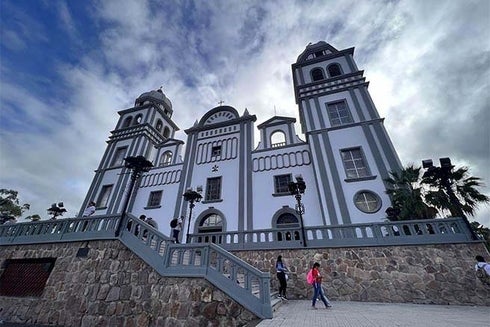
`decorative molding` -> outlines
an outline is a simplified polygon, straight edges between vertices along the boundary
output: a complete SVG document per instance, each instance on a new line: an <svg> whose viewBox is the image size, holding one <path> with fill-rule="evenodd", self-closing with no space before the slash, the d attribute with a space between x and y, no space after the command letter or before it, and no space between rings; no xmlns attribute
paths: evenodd
<svg viewBox="0 0 490 327"><path fill-rule="evenodd" d="M140 186L138 187L142 188L161 185L172 184L179 183L181 178L181 169L173 170L164 172L144 174L142 177Z"/></svg>
<svg viewBox="0 0 490 327"><path fill-rule="evenodd" d="M311 153L307 150L301 150L303 151L298 151L279 154L262 156L252 160L253 166L253 172L266 171L294 167L302 166L311 164Z"/></svg>

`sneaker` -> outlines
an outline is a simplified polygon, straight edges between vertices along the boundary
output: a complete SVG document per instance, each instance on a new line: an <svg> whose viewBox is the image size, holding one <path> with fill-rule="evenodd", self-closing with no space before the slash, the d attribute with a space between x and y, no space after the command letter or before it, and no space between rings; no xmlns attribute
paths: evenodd
<svg viewBox="0 0 490 327"><path fill-rule="evenodd" d="M310 307L314 310L318 309L314 306Z"/></svg>

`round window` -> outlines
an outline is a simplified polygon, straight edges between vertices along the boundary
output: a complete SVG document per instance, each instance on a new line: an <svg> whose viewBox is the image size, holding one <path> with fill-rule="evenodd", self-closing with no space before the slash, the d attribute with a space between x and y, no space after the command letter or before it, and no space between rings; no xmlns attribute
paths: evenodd
<svg viewBox="0 0 490 327"><path fill-rule="evenodd" d="M356 194L354 198L354 202L357 208L361 211L367 213L374 213L378 211L381 207L381 200L378 195L373 192L369 191L361 191Z"/></svg>

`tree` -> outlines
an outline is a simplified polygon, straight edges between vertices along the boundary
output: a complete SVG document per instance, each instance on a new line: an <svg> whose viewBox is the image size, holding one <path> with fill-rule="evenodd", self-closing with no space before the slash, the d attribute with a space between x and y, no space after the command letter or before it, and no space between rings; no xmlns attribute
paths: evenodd
<svg viewBox="0 0 490 327"><path fill-rule="evenodd" d="M426 202L434 206L443 212L449 212L451 216L458 217L464 217L468 215L474 216L475 211L480 204L487 204L490 200L488 196L479 192L477 188L483 186L480 178L469 175L467 167L463 167L453 170L453 166L447 167L434 167L425 173L421 182L426 185L428 190L425 196Z"/></svg>
<svg viewBox="0 0 490 327"><path fill-rule="evenodd" d="M479 192L477 188L483 186L480 178L469 175L468 168L464 167L454 170L448 158L444 158L448 160L440 167L430 166L421 177L421 168L410 165L398 172L390 172L390 178L384 180L389 185L386 193L391 196L393 206L387 210L388 220L397 220L426 219L434 218L439 210L443 214L448 211L451 216L466 218L465 214L474 215L475 211L479 205L490 203L489 197Z"/></svg>
<svg viewBox="0 0 490 327"><path fill-rule="evenodd" d="M420 181L421 168L410 165L398 172L390 172L390 178L385 179L385 181L389 186L386 193L390 195L392 200L393 206L387 209L388 220L398 220L427 219L434 218L437 212L435 208L429 206L424 202L423 193L423 189L421 186Z"/></svg>
<svg viewBox="0 0 490 327"><path fill-rule="evenodd" d="M14 190L0 189L0 214L2 220L6 218L13 217L20 217L24 211L29 210L30 205L26 203L21 205L18 198L18 192Z"/></svg>
<svg viewBox="0 0 490 327"><path fill-rule="evenodd" d="M471 227L476 234L479 238L485 241L485 245L487 248L489 252L490 250L490 230L489 228L484 226L478 222L474 221L470 223Z"/></svg>

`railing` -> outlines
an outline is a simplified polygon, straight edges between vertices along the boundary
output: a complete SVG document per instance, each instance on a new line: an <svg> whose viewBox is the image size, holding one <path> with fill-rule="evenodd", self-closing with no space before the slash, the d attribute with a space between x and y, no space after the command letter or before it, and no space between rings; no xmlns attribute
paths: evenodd
<svg viewBox="0 0 490 327"><path fill-rule="evenodd" d="M471 232L462 218L445 218L443 219L418 220L408 221L371 223L344 225L321 226L305 227L307 242L309 248L334 247L399 245L432 244L474 242ZM299 248L303 247L300 228L287 228L282 229L268 229L240 232L223 232L199 234L190 234L191 243L215 243L228 250L276 249Z"/></svg>
<svg viewBox="0 0 490 327"><path fill-rule="evenodd" d="M115 232L121 216L96 216L88 218L74 218L5 225L0 225L0 245L46 243L103 239L118 239L163 276L186 277L203 277L262 319L273 317L270 301L270 274L261 272L225 250L241 250L302 248L301 230L297 228L259 230L244 232L232 232L192 234L190 244L173 244L172 240L141 220L127 213L121 227L122 233L116 238ZM327 226L305 227L308 248L334 247L405 245L480 242L472 239L472 234L462 218L446 218L440 219Z"/></svg>
<svg viewBox="0 0 490 327"><path fill-rule="evenodd" d="M260 318L272 318L272 311L270 299L270 274L262 272L216 245L212 244L174 244L170 238L162 234L144 222L128 213L122 223L119 239L138 256L163 276L182 277L203 277ZM96 239L116 239L115 232L121 216L95 216L88 218L75 218L34 222L9 225L0 225L0 245L15 244L28 244L91 240Z"/></svg>
<svg viewBox="0 0 490 327"><path fill-rule="evenodd" d="M108 216L96 216L88 218L75 218L52 220L12 224L6 224L0 225L0 245L11 244L30 244L75 241L80 241L90 239L113 239L116 226L121 215L110 215Z"/></svg>

